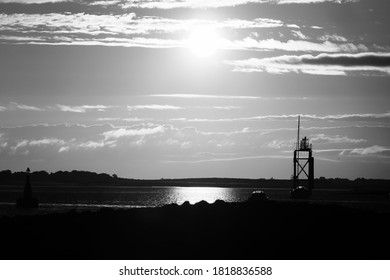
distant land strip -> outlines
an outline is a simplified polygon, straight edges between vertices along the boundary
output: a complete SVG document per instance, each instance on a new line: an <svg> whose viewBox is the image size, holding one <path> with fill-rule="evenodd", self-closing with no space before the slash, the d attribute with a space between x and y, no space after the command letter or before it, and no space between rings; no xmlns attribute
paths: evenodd
<svg viewBox="0 0 390 280"><path fill-rule="evenodd" d="M31 173L31 181L32 185L59 185L102 186L164 186L171 187L175 186L186 187L211 187L258 188L260 189L264 187L271 188L291 188L292 181L288 179L269 179L261 178L257 179L237 178L185 178L171 179L167 178L155 179L143 179L121 178L115 174L111 175L104 173L98 173L87 171L75 171L58 171L53 173L49 173L45 171L36 171ZM352 180L341 178L328 178L320 177L315 180L315 189L349 189L371 191L379 191L388 192L390 189L390 180L380 179L371 179L359 178ZM25 172L12 172L9 170L4 170L0 172L0 185L24 185L26 176Z"/></svg>

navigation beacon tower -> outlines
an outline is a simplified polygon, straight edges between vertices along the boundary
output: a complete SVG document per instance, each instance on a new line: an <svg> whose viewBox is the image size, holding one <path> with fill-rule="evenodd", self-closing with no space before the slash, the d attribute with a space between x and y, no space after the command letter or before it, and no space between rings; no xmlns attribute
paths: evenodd
<svg viewBox="0 0 390 280"><path fill-rule="evenodd" d="M305 137L300 140L300 116L298 116L298 131L296 147L294 151L293 166L293 184L291 192L292 197L297 196L301 198L305 197L309 197L314 186L314 159L312 153L312 145L307 137ZM294 196L294 192L296 193Z"/></svg>
<svg viewBox="0 0 390 280"><path fill-rule="evenodd" d="M17 199L17 203L16 204L17 208L23 208L27 209L34 208L38 208L39 204L39 203L38 199L33 197L32 194L32 189L30 181L30 170L31 169L27 168L26 173L26 180L24 188L23 195Z"/></svg>

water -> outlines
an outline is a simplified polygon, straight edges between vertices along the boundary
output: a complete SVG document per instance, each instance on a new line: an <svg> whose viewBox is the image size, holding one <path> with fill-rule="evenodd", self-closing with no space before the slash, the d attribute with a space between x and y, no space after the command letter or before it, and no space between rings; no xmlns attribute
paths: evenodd
<svg viewBox="0 0 390 280"><path fill-rule="evenodd" d="M39 199L40 203L40 207L35 211L25 211L21 209L15 209L15 201L23 193L23 188L19 186L0 186L0 214L12 215L17 214L30 213L35 214L57 212L65 212L73 209L78 210L95 210L103 207L116 208L129 208L152 207L160 206L173 203L177 204L181 204L187 201L193 204L202 200L212 203L218 199L228 202L238 202L247 200L255 188L229 188L207 187L180 187L176 186L168 187L147 187L103 186L86 187L84 186L34 186L33 195Z"/></svg>
<svg viewBox="0 0 390 280"><path fill-rule="evenodd" d="M12 216L20 214L29 215L64 212L72 210L81 211L90 210L94 211L103 207L112 208L131 208L154 207L174 203L179 205L188 200L192 205L202 200L212 203L218 199L228 202L239 202L246 201L256 188L234 188L212 187L182 187L178 186L164 187L137 187L113 186L33 186L33 195L39 199L40 203L39 209L28 210L16 209L15 204L16 199L23 193L23 187L19 186L0 186L0 215L5 215ZM387 196L373 196L361 195L354 193L347 189L330 190L328 189L315 189L309 202L324 203L336 203L349 206L390 212L390 201ZM270 199L279 200L290 200L289 195L289 189L285 188L277 188L261 187Z"/></svg>

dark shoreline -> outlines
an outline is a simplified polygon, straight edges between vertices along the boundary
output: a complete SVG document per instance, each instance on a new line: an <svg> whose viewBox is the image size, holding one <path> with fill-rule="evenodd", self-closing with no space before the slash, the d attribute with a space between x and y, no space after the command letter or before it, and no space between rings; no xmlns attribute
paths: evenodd
<svg viewBox="0 0 390 280"><path fill-rule="evenodd" d="M263 201L236 203L227 203L220 201L210 204L203 201L190 206L189 202L179 206L175 204L154 208L120 210L102 209L96 212L79 212L72 211L67 213L32 216L0 217L0 237L3 243L0 253L0 259L390 259L390 229L388 225L390 214L350 208L334 205L322 205L299 201Z"/></svg>
<svg viewBox="0 0 390 280"><path fill-rule="evenodd" d="M58 171L54 173L49 173L45 171L38 171L32 172L30 176L32 185L49 186L124 186L145 187L154 186L170 186L193 187L225 187L244 188L248 187L255 188L267 187L284 188L291 188L293 184L291 179L276 179L272 178L268 179L262 178L255 179L243 178L220 178L216 177L208 178L176 178L144 179L122 178L104 173L98 173L86 171ZM327 178L321 177L314 180L314 185L316 189L341 189L345 188L359 191L382 192L390 193L390 180L382 179L373 179L357 178L352 180L341 178ZM9 170L4 170L0 172L0 185L19 186L23 186L26 179L26 172L12 172Z"/></svg>

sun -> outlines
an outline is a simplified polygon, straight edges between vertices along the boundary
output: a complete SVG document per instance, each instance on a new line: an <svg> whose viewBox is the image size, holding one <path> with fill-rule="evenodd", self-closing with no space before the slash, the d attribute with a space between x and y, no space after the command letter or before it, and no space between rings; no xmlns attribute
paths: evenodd
<svg viewBox="0 0 390 280"><path fill-rule="evenodd" d="M219 40L217 32L212 28L205 26L201 26L203 27L198 27L192 31L188 41L188 46L192 52L194 54L199 57L209 57L213 55L218 50L219 46Z"/></svg>

